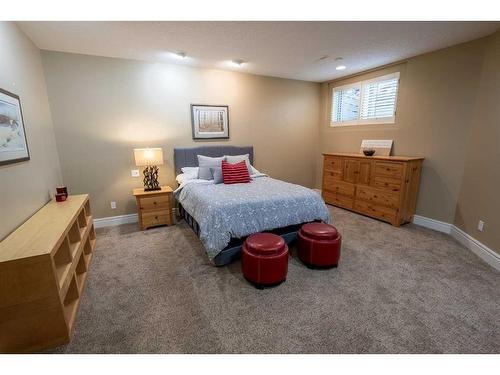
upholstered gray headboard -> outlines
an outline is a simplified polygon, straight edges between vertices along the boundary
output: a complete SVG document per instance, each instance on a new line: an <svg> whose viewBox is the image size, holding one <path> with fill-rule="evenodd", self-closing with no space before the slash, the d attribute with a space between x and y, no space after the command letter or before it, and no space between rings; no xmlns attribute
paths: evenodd
<svg viewBox="0 0 500 375"><path fill-rule="evenodd" d="M250 161L253 165L253 146L231 146L215 145L213 146L185 147L180 147L174 148L174 156L175 174L177 175L181 173L181 168L186 167L197 167L198 165L197 155L202 155L212 157L219 157L225 155L236 155L249 154Z"/></svg>

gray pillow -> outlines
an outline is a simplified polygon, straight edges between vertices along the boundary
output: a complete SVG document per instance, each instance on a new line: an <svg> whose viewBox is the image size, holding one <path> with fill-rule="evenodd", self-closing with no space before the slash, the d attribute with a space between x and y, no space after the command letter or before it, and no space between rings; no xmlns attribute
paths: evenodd
<svg viewBox="0 0 500 375"><path fill-rule="evenodd" d="M216 168L210 168L211 172L213 176L214 182L215 184L219 184L223 183L223 181L222 168L220 167Z"/></svg>
<svg viewBox="0 0 500 375"><path fill-rule="evenodd" d="M242 155L225 155L225 160L229 163L234 164L240 162L244 160L248 170L250 176L251 174L252 176L252 169L249 158L249 154L246 154Z"/></svg>
<svg viewBox="0 0 500 375"><path fill-rule="evenodd" d="M199 168L198 178L201 179L209 180L213 179L212 173L210 169L211 167L215 168L218 167L220 168L223 160L225 160L225 157L218 157L214 158L206 156L201 155L197 155Z"/></svg>

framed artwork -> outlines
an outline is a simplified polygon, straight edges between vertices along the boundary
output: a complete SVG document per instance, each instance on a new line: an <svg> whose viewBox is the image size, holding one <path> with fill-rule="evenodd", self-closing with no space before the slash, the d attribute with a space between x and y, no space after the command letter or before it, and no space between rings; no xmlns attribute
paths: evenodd
<svg viewBox="0 0 500 375"><path fill-rule="evenodd" d="M20 100L18 96L0 88L0 165L9 164L29 160L30 158L22 113Z"/></svg>
<svg viewBox="0 0 500 375"><path fill-rule="evenodd" d="M193 139L229 139L229 120L228 105L205 105L191 104L192 135Z"/></svg>

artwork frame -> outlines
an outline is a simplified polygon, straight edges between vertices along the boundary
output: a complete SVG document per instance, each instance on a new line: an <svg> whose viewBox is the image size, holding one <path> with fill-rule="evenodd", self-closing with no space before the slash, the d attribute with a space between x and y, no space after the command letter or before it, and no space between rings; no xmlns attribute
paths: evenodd
<svg viewBox="0 0 500 375"><path fill-rule="evenodd" d="M227 139L229 139L229 105L223 105L191 104L191 113L192 135L193 140Z"/></svg>
<svg viewBox="0 0 500 375"><path fill-rule="evenodd" d="M30 156L21 104L19 96L6 90L0 88L0 166L10 164L17 163L30 160Z"/></svg>

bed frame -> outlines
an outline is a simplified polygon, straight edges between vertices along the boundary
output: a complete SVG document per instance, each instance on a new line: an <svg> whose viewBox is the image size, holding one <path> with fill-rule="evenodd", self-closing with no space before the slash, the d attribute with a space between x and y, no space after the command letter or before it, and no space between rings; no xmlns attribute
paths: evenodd
<svg viewBox="0 0 500 375"><path fill-rule="evenodd" d="M219 157L225 155L236 155L249 154L250 161L253 165L253 146L222 146L211 146L189 147L174 148L174 162L176 175L180 174L183 167L194 167L198 166L197 155L201 155L213 157ZM246 238L232 238L229 244L215 257L213 261L216 266L222 266L232 262L240 257L241 248ZM302 224L298 224L281 228L277 228L267 232L278 234L290 245L297 237L297 233ZM185 210L179 202L177 202L177 213L182 217L199 237L199 226L195 219Z"/></svg>

